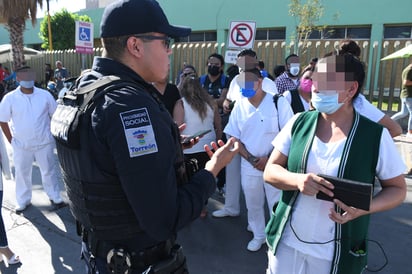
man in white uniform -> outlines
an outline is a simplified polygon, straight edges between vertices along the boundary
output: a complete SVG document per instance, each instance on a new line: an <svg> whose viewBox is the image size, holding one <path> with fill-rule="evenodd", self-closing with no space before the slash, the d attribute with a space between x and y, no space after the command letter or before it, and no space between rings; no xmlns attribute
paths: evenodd
<svg viewBox="0 0 412 274"><path fill-rule="evenodd" d="M234 217L240 215L240 157L238 153L226 167L226 177L225 202L224 207L212 213L213 217L219 218L226 217ZM242 99L241 90L239 83L239 75L236 75L231 82L223 106L225 113L231 112L230 105ZM237 60L237 64L241 70L254 67L258 68L258 62L256 52L250 49L247 49L240 52ZM275 83L271 79L264 77L262 81L262 89L271 96L278 93Z"/></svg>
<svg viewBox="0 0 412 274"><path fill-rule="evenodd" d="M264 206L265 194L269 209L271 210L274 204L279 198L280 191L264 183L263 176L263 171L269 156L273 148L271 141L293 115L290 106L284 98L280 97L276 108L272 95L266 93L262 88L263 77L261 75L259 69L255 68L241 73L237 79L241 87L242 98L236 102L224 132L240 141L241 169L241 183L244 193L248 215L248 226L254 236L247 246L248 251L256 251L260 249L265 240L265 219Z"/></svg>
<svg viewBox="0 0 412 274"><path fill-rule="evenodd" d="M16 192L16 212L20 213L26 209L31 203L32 193L32 168L33 160L35 159L40 169L42 179L43 187L53 205L57 208L59 208L65 205L60 195L60 189L56 172L56 163L53 151L55 144L50 131L50 124L51 118L56 108L56 103L52 96L45 90L34 87L35 72L29 67L26 66L16 70L17 80L21 83L18 88L5 95L0 105L0 125L7 139L11 143L13 150L13 157L15 168Z"/></svg>

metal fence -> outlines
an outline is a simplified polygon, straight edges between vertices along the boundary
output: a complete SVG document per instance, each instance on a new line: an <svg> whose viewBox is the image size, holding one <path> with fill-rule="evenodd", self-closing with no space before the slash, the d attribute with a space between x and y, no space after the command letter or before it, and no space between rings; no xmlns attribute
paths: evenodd
<svg viewBox="0 0 412 274"><path fill-rule="evenodd" d="M399 98L399 92L401 85L401 73L403 68L410 63L411 59L397 59L385 61L380 61L381 58L411 43L412 40L388 40L380 44L374 41L371 47L369 40L356 40L362 50L361 59L366 65L369 77L365 82L364 88L364 93L370 101L375 101L379 109L391 112L395 112L400 109ZM226 47L224 43L208 42L201 43L197 42L190 42L186 43L177 43L172 46L173 54L171 58L170 82L175 80L184 63L193 65L197 70L199 75L206 73L207 63L207 57L211 54L217 52L225 56ZM55 61L60 60L73 76L80 75L82 70L91 67L94 56L101 56L102 48L95 48L93 55L76 54L74 50L56 51L47 51L40 55L33 57L26 62L38 71L38 80L41 81L44 74L44 63L50 63L54 67ZM265 68L271 73L276 65L284 64L284 58L288 55L294 52L294 45L279 41L256 41L254 47L259 59L265 61ZM300 56L302 66L306 66L313 57L320 57L329 52L334 51L340 41L334 40L320 40L318 41L310 41L303 49L302 44L298 45L296 54Z"/></svg>

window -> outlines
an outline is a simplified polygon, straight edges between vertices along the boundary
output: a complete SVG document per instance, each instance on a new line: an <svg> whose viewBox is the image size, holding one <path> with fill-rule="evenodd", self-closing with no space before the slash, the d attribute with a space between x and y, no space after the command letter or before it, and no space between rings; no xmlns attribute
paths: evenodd
<svg viewBox="0 0 412 274"><path fill-rule="evenodd" d="M317 30L313 31L312 32L309 36L309 39L319 40L320 39L334 39L338 40L345 39L370 39L371 34L371 30L370 26L367 26L363 27L328 27L326 28L322 31Z"/></svg>
<svg viewBox="0 0 412 274"><path fill-rule="evenodd" d="M175 39L175 42L200 42L217 41L217 32L215 31L211 31L207 32L193 32L189 35L191 36L184 37L180 37Z"/></svg>
<svg viewBox="0 0 412 274"><path fill-rule="evenodd" d="M284 29L259 29L256 31L255 40L265 40L263 41L270 40L284 40L286 37L286 30Z"/></svg>
<svg viewBox="0 0 412 274"><path fill-rule="evenodd" d="M412 38L411 33L412 26L410 25L408 26L385 26L384 29L384 38L387 39L408 39Z"/></svg>
<svg viewBox="0 0 412 274"><path fill-rule="evenodd" d="M359 39L370 39L371 35L371 28L369 27L354 27L352 28L347 28L347 33L346 38Z"/></svg>
<svg viewBox="0 0 412 274"><path fill-rule="evenodd" d="M322 40L323 39L344 39L345 37L345 33L346 29L344 28L327 28L323 30Z"/></svg>

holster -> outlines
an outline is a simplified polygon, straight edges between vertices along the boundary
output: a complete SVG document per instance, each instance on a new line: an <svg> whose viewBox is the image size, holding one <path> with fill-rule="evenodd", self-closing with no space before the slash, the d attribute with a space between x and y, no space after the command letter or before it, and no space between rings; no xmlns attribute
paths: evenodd
<svg viewBox="0 0 412 274"><path fill-rule="evenodd" d="M81 255L81 259L85 261L86 264L87 274L96 274L97 272L96 266L95 259L93 255L86 246L86 243L82 242Z"/></svg>
<svg viewBox="0 0 412 274"><path fill-rule="evenodd" d="M175 244L172 249L169 258L168 258L150 266L147 270L142 273L144 274L189 274L188 269L186 263L186 259L183 253L182 246Z"/></svg>
<svg viewBox="0 0 412 274"><path fill-rule="evenodd" d="M90 252L90 254L82 254L82 258L84 258L89 266L93 267L93 260L88 259L96 257L107 260L107 265L110 270L110 273L131 273L135 271L147 271L151 266L154 270L159 271L157 269L162 270L162 272L148 272L146 273L189 273L187 272L166 272L170 269L179 269L180 265L185 265L185 260L180 246L175 244L175 239L173 238L160 243L154 246L141 250L131 250L119 245L115 246L109 242L99 240L94 237L93 233L83 230L82 231L82 244L85 244ZM121 268L123 272L117 272L116 268ZM157 267L161 263L161 268ZM165 272L161 269L167 269ZM125 271L129 269L130 272Z"/></svg>

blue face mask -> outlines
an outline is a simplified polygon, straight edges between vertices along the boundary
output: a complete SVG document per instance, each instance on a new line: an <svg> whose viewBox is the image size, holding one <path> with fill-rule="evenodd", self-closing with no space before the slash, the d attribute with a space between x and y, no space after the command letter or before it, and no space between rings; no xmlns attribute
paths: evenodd
<svg viewBox="0 0 412 274"><path fill-rule="evenodd" d="M321 91L316 93L312 92L311 100L312 106L320 112L328 114L332 114L336 112L344 103L339 103L338 101L339 93L335 91L330 91L324 92L326 91Z"/></svg>
<svg viewBox="0 0 412 274"><path fill-rule="evenodd" d="M34 80L32 81L20 81L19 83L21 87L29 89L34 87Z"/></svg>
<svg viewBox="0 0 412 274"><path fill-rule="evenodd" d="M256 90L254 90L254 82L252 81L246 81L243 88L241 88L241 93L244 97L249 98L253 97L256 93Z"/></svg>
<svg viewBox="0 0 412 274"><path fill-rule="evenodd" d="M247 88L241 88L241 93L244 97L249 98L253 97L256 93L257 92L253 89Z"/></svg>

